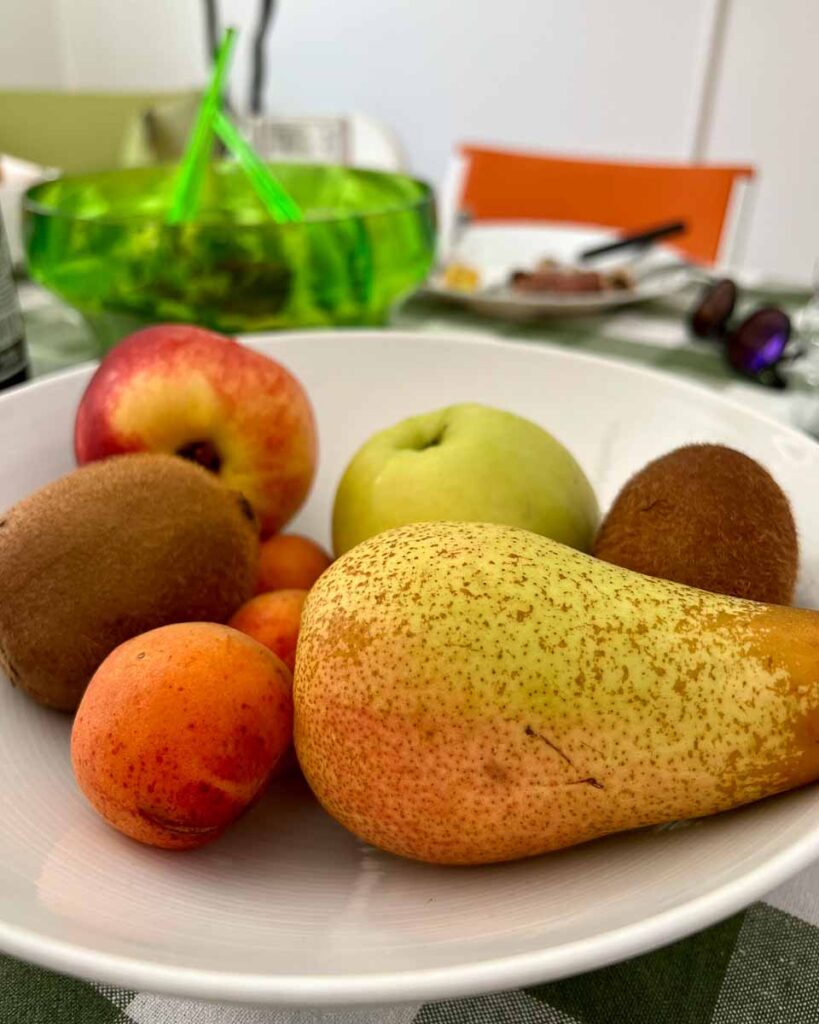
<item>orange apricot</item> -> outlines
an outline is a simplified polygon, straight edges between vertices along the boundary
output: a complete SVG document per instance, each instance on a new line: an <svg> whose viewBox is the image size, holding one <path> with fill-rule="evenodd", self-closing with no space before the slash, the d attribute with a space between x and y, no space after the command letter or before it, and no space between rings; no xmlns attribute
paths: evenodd
<svg viewBox="0 0 819 1024"><path fill-rule="evenodd" d="M250 637L227 626L208 623L185 623L161 627L133 638L116 648L98 667L80 703L72 731L71 754L75 777L85 797L107 822L130 837L147 844L172 849L192 849L216 838L258 797L292 741L292 677L282 661Z"/></svg>
<svg viewBox="0 0 819 1024"><path fill-rule="evenodd" d="M292 672L295 664L296 648L303 605L308 591L301 589L287 589L257 595L241 606L229 621L230 626L252 637L270 650L282 660Z"/></svg>
<svg viewBox="0 0 819 1024"><path fill-rule="evenodd" d="M295 534L278 534L263 542L260 551L260 565L257 593L286 589L301 589L308 590L331 563L333 559L318 544L306 537Z"/></svg>

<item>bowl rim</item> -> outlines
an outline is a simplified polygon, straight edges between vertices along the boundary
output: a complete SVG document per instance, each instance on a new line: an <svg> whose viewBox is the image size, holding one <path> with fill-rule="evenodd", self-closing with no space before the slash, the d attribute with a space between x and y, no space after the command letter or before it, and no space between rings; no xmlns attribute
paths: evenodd
<svg viewBox="0 0 819 1024"><path fill-rule="evenodd" d="M814 830L746 875L725 883L681 905L632 923L557 947L455 965L389 973L290 975L227 972L172 966L98 951L59 940L41 938L35 932L0 922L0 945L4 952L55 971L132 990L231 1003L297 1007L333 1007L379 1005L460 998L520 988L582 974L665 946L731 916L777 886L819 857L819 823Z"/></svg>
<svg viewBox="0 0 819 1024"><path fill-rule="evenodd" d="M659 948L728 917L787 880L819 857L819 820L810 829L752 869L712 887L684 903L636 921L560 946L474 961L459 965L395 972L299 975L221 972L199 968L177 967L116 954L101 953L85 946L40 936L36 931L0 921L0 946L5 952L53 970L125 988L188 998L257 1005L297 1007L361 1006L458 998L523 987L584 973ZM647 386L660 380L665 387L739 413L811 447L818 443L797 429L718 392L665 371L542 342L542 351L550 358L591 364L644 378ZM297 341L307 345L329 334L366 337L373 344L400 338L412 342L436 341L468 347L481 346L534 350L527 340L505 340L470 332L391 330L358 328L334 329L327 331L282 331L240 336L241 342L275 355L276 341ZM0 396L0 407L36 389L46 389L68 378L90 378L97 362L87 362L17 387Z"/></svg>
<svg viewBox="0 0 819 1024"><path fill-rule="evenodd" d="M400 178L413 183L421 188L422 192L416 199L383 207L344 211L332 216L305 215L302 221L278 224L262 211L260 221L248 222L202 218L189 223L169 224L164 220L165 211L159 211L155 214L83 215L46 204L37 194L58 183L68 182L81 184L90 180L143 171L174 173L178 166L173 164L162 164L133 168L126 168L49 177L28 187L22 196L22 210L25 218L38 217L109 226L157 226L168 232L190 231L192 227L197 229L262 230L293 230L316 224L335 224L356 219L381 217L431 208L435 211L435 190L431 184L410 174L336 164L319 164L268 162L268 166L307 169L339 169L350 173L382 178ZM222 165L235 169L233 162L223 160Z"/></svg>

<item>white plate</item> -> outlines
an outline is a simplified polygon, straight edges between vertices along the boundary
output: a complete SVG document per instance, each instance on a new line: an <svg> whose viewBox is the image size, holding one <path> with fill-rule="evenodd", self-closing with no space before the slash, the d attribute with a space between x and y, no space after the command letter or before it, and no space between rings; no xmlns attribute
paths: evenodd
<svg viewBox="0 0 819 1024"><path fill-rule="evenodd" d="M480 274L482 286L478 292L468 293L445 287L435 275L423 287L426 294L472 309L484 315L505 319L525 320L548 317L590 314L669 296L684 287L691 279L691 271L680 267L681 255L670 246L656 245L637 257L633 252L615 253L590 263L590 269L610 269L615 266L629 266L638 281L634 289L570 295L544 293L537 295L519 293L505 285L512 270L532 268L540 259L551 258L570 264L586 249L613 241L618 235L610 230L577 225L513 224L497 222L471 225L464 232L458 243L456 260L474 267Z"/></svg>
<svg viewBox="0 0 819 1024"><path fill-rule="evenodd" d="M0 949L47 966L139 990L262 1004L334 1005L439 998L510 988L576 973L654 948L730 914L778 884L819 854L819 789L813 787L693 824L624 835L524 862L474 869L441 868L403 861L367 847L332 822L296 783L271 793L225 837L202 851L180 854L143 848L110 830L87 806L74 785L68 759L69 719L36 706L4 683L0 689ZM804 547L800 600L816 603L819 550L819 446L800 434L704 391L653 372L544 347L405 333L347 331L280 335L254 343L292 368L304 380L317 409L322 448L318 485L295 527L327 542L331 498L346 459L371 432L408 414L468 399L495 404L533 418L561 437L584 464L606 505L629 474L651 458L684 442L709 440L733 444L768 465L792 497ZM0 400L0 509L72 467L70 438L74 409L91 370L83 368L19 389Z"/></svg>

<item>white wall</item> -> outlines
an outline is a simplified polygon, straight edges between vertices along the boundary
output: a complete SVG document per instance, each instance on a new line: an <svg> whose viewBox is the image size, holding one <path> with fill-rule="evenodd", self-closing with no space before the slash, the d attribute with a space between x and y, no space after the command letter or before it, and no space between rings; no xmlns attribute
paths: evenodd
<svg viewBox="0 0 819 1024"><path fill-rule="evenodd" d="M197 0L52 0L60 6L65 30L65 82L71 88L88 90L101 89L143 90L184 88L199 84L205 75L205 65L202 20L202 4ZM20 5L40 0L15 0Z"/></svg>
<svg viewBox="0 0 819 1024"><path fill-rule="evenodd" d="M730 5L723 55L705 152L708 159L754 163L760 171L755 190L745 264L788 277L808 280L819 257L819 72L816 67L819 43L819 5L813 0L736 0Z"/></svg>
<svg viewBox="0 0 819 1024"><path fill-rule="evenodd" d="M0 5L0 88L48 88L60 86L64 80L63 40L60 29L58 0L1 0Z"/></svg>
<svg viewBox="0 0 819 1024"><path fill-rule="evenodd" d="M271 45L271 95L277 107L306 110L361 109L399 127L418 173L437 180L454 143L461 139L487 140L558 151L662 157L686 157L690 148L696 118L702 41L709 25L710 0L630 0L616 4L608 0L461 0L447 3L440 0L361 0L333 4L323 0L284 0Z"/></svg>

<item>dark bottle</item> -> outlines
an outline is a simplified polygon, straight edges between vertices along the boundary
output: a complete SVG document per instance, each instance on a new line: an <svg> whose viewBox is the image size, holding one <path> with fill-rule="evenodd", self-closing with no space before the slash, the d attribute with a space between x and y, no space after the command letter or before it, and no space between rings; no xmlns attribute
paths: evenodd
<svg viewBox="0 0 819 1024"><path fill-rule="evenodd" d="M23 382L29 378L29 364L24 335L23 323L12 273L11 259L4 231L2 217L0 217L0 390Z"/></svg>

